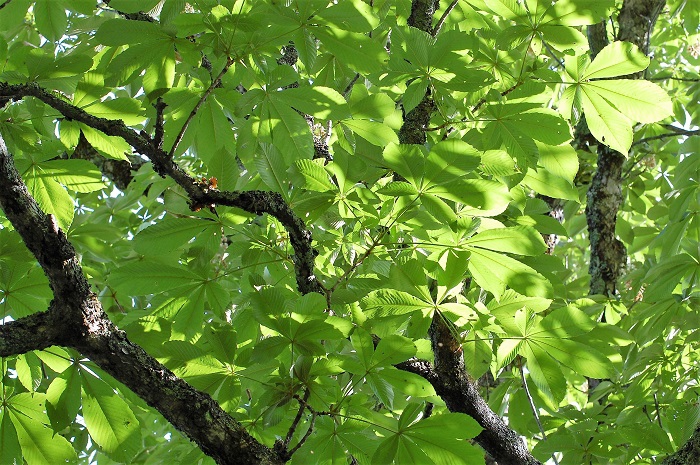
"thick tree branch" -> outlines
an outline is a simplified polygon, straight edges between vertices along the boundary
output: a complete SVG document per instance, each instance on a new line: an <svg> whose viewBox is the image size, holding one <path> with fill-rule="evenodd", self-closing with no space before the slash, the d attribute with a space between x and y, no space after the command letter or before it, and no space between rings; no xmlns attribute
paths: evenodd
<svg viewBox="0 0 700 465"><path fill-rule="evenodd" d="M149 158L152 162L155 170L159 175L171 177L187 194L193 208L211 205L221 205L234 207L256 214L269 214L279 220L287 230L295 253L293 258L298 289L303 294L314 292L325 294L314 274L314 261L316 253L312 246L312 236L305 224L294 212L278 193L263 191L218 191L202 185L192 176L186 172L146 133L139 133L128 127L120 120L111 120L94 116L43 89L35 83L14 85L0 82L0 98L5 97L17 99L29 96L37 98L61 113L65 117L75 120L99 130L107 135L121 137L139 153Z"/></svg>
<svg viewBox="0 0 700 465"><path fill-rule="evenodd" d="M8 322L0 325L0 357L6 357L21 354L35 350L41 350L50 347L57 339L59 330L56 324L56 312L48 311L33 314L15 321Z"/></svg>
<svg viewBox="0 0 700 465"><path fill-rule="evenodd" d="M430 329L430 333L436 365L432 367L428 361L412 359L395 366L400 369L419 375L431 383L437 393L445 402L450 411L464 413L475 419L484 429L474 440L495 459L499 465L537 465L542 464L530 454L520 436L514 431L495 413L491 409L480 394L478 385L467 373L464 367L463 351L442 318L436 314Z"/></svg>
<svg viewBox="0 0 700 465"><path fill-rule="evenodd" d="M48 311L31 315L0 327L0 355L7 356L56 345L70 347L78 350L160 412L168 420L220 464L282 464L285 460L250 436L240 424L223 410L209 395L196 390L148 354L139 346L129 341L124 333L115 327L104 312L98 299L92 292L80 266L74 249L51 215L45 214L31 196L15 167L12 157L0 135L0 207L44 270L54 294L54 298Z"/></svg>

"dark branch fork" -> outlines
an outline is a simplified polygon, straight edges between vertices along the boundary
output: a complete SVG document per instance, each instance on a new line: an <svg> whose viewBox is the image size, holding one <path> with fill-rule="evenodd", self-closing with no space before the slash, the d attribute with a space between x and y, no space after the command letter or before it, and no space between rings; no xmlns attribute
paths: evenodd
<svg viewBox="0 0 700 465"><path fill-rule="evenodd" d="M151 160L155 171L163 177L169 176L188 194L191 206L216 205L236 207L251 213L259 214L268 213L283 224L289 234L291 244L295 252L293 258L295 269L297 286L300 292L304 294L311 292L324 293L323 289L314 274L314 260L317 253L312 246L312 235L304 223L278 193L266 191L219 191L202 185L192 176L186 172L160 146L160 140L151 138L146 132L139 133L128 127L120 120L112 120L94 116L56 96L33 83L14 85L0 83L0 98L7 97L18 99L29 96L37 98L61 113L65 117L78 121L98 130L107 135L121 137L139 153Z"/></svg>
<svg viewBox="0 0 700 465"><path fill-rule="evenodd" d="M247 433L242 425L225 412L209 395L196 390L147 353L139 346L129 341L124 333L116 328L107 316L85 277L73 247L56 224L55 218L43 212L29 193L14 165L13 159L0 135L0 206L29 249L34 255L46 274L54 297L47 311L34 314L0 326L0 356L4 357L57 345L73 348L85 355L147 402L220 464L280 464L286 462L276 452L260 443Z"/></svg>

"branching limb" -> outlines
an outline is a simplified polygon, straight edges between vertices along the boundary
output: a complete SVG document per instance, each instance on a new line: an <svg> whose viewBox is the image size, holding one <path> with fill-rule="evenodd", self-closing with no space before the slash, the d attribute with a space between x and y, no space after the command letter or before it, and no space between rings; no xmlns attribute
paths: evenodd
<svg viewBox="0 0 700 465"><path fill-rule="evenodd" d="M55 323L56 318L55 311L47 311L33 314L23 318L0 325L0 357L6 357L21 354L35 350L41 350L54 345L58 337L58 329Z"/></svg>
<svg viewBox="0 0 700 465"><path fill-rule="evenodd" d="M491 409L480 394L476 382L470 378L465 369L462 349L449 328L441 317L437 316L432 323L430 333L435 359L435 367L425 360L413 359L397 364L396 368L419 375L431 383L437 393L444 401L451 412L465 413L475 419L484 429L474 440L501 465L541 465L541 463L530 454L519 435L514 431L495 413Z"/></svg>
<svg viewBox="0 0 700 465"><path fill-rule="evenodd" d="M84 275L73 247L59 228L54 217L43 212L29 193L14 165L13 159L0 135L0 206L29 249L35 256L48 278L54 298L48 311L24 317L0 327L0 355L7 356L55 345L59 345L76 349L130 389L161 414L220 464L283 464L285 460L250 436L239 422L230 416L207 394L197 390L176 376L167 368L145 352L141 347L129 341L124 333L116 328L107 316Z"/></svg>
<svg viewBox="0 0 700 465"><path fill-rule="evenodd" d="M139 133L128 127L120 120L112 120L94 116L45 90L34 83L14 85L0 82L0 97L20 98L30 96L37 98L61 113L65 117L78 121L111 136L121 137L139 153L149 158L152 162L155 170L159 175L171 177L187 194L193 207L197 206L220 205L235 207L256 214L269 214L281 222L288 232L291 244L295 252L294 259L297 287L302 294L313 292L325 294L314 274L314 261L316 253L312 246L312 237L303 220L296 215L280 194L266 191L220 191L203 186L192 176L182 169L169 154L158 148L154 140L145 133Z"/></svg>

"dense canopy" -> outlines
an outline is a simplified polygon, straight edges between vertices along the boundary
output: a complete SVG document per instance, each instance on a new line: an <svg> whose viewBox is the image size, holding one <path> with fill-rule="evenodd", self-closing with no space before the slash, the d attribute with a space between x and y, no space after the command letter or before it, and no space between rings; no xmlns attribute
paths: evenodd
<svg viewBox="0 0 700 465"><path fill-rule="evenodd" d="M677 0L102 0L0 0L0 464L116 463L293 464L684 464L700 463L699 341L700 330L700 3Z"/></svg>

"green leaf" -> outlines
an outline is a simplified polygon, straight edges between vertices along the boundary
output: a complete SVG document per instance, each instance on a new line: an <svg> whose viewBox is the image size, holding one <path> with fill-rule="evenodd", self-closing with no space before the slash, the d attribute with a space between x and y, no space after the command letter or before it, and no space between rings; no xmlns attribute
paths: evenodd
<svg viewBox="0 0 700 465"><path fill-rule="evenodd" d="M296 168L304 178L305 182L301 187L318 192L325 192L336 189L329 178L328 174L324 168L314 161L304 159L306 160L297 160L295 163Z"/></svg>
<svg viewBox="0 0 700 465"><path fill-rule="evenodd" d="M350 107L353 118L360 119L368 119L373 120L385 118L394 113L396 104L388 95L381 93L379 94L371 94L357 101L350 100Z"/></svg>
<svg viewBox="0 0 700 465"><path fill-rule="evenodd" d="M653 123L672 115L672 103L667 93L659 86L651 82L639 80L605 80L586 83L584 92L587 96L594 91L611 104L621 113L630 120L645 123Z"/></svg>
<svg viewBox="0 0 700 465"><path fill-rule="evenodd" d="M377 190L377 193L388 196L418 195L419 191L411 184L406 182L400 181L392 181L387 184L381 188Z"/></svg>
<svg viewBox="0 0 700 465"><path fill-rule="evenodd" d="M543 18L543 22L553 23L571 26L582 26L594 24L609 16L609 14L615 7L615 0L569 0L565 2L557 2L548 8Z"/></svg>
<svg viewBox="0 0 700 465"><path fill-rule="evenodd" d="M365 74L380 72L388 60L387 52L378 42L363 34L336 29L332 27L318 27L314 29L314 33L326 48L340 61L344 63L353 70L360 73Z"/></svg>
<svg viewBox="0 0 700 465"><path fill-rule="evenodd" d="M570 181L554 173L540 168L541 169L529 169L522 182L531 188L537 193L551 197L579 202L579 195L577 190Z"/></svg>
<svg viewBox="0 0 700 465"><path fill-rule="evenodd" d="M330 24L342 30L364 33L371 31L379 25L380 20L370 5L360 0L348 0L334 4L327 8L322 8L317 11L316 15L325 20Z"/></svg>
<svg viewBox="0 0 700 465"><path fill-rule="evenodd" d="M261 153L255 159L255 165L258 172L265 183L270 189L281 194L285 199L289 199L289 187L286 172L288 167L285 162L284 158L276 146L267 144L261 144Z"/></svg>
<svg viewBox="0 0 700 465"><path fill-rule="evenodd" d="M30 193L44 212L54 215L58 226L64 231L68 231L73 221L74 211L74 204L72 198L65 189L65 188L52 179L43 176L39 173L33 172L25 175L25 182Z"/></svg>
<svg viewBox="0 0 700 465"><path fill-rule="evenodd" d="M344 120L342 124L367 141L372 144L381 147L387 146L390 144L398 144L399 140L395 131L389 127L383 124L378 122L360 119L353 119L351 120Z"/></svg>
<svg viewBox="0 0 700 465"><path fill-rule="evenodd" d="M438 186L461 180L468 174L475 170L480 165L481 157L478 151L470 145L460 140L454 139L447 139L449 140L439 142L431 148L430 153L425 157L426 171L424 178L423 187L428 188L434 186Z"/></svg>
<svg viewBox="0 0 700 465"><path fill-rule="evenodd" d="M134 247L137 252L146 255L155 255L166 254L183 247L193 238L206 229L209 234L215 233L219 226L210 224L211 222L195 218L175 218L169 217L139 232L134 238Z"/></svg>
<svg viewBox="0 0 700 465"><path fill-rule="evenodd" d="M486 249L503 252L525 255L539 255L545 252L547 248L541 236L536 230L526 227L512 227L510 228L490 229L481 232L465 241L465 245L469 245Z"/></svg>
<svg viewBox="0 0 700 465"><path fill-rule="evenodd" d="M87 140L100 154L108 158L120 160L129 161L126 155L127 153L131 153L131 146L125 141L119 137L112 136L108 136L103 133L81 123L79 125L80 129Z"/></svg>
<svg viewBox="0 0 700 465"><path fill-rule="evenodd" d="M573 184L576 175L579 169L579 164L578 155L571 145L568 144L557 146L538 144L539 158L539 164L548 172L558 177L566 180Z"/></svg>
<svg viewBox="0 0 700 465"><path fill-rule="evenodd" d="M631 146L633 137L632 126L632 121L616 109L607 101L594 90L589 91L584 87L581 93L582 108L585 114L587 123L592 135L606 145L626 156Z"/></svg>
<svg viewBox="0 0 700 465"><path fill-rule="evenodd" d="M288 164L297 159L311 159L314 153L313 138L308 125L304 118L286 104L273 96L265 101L269 103L267 113L263 112L263 118L261 122L261 132L269 136L269 140L283 155L285 160Z"/></svg>
<svg viewBox="0 0 700 465"><path fill-rule="evenodd" d="M200 277L185 268L172 266L157 262L154 260L133 262L120 267L110 273L109 283L115 288L129 295L147 295L166 291L185 286L192 286L203 281Z"/></svg>
<svg viewBox="0 0 700 465"><path fill-rule="evenodd" d="M66 8L62 1L58 0L36 0L33 11L35 16L37 28L42 35L52 42L57 42L66 32L68 21L66 13Z"/></svg>
<svg viewBox="0 0 700 465"><path fill-rule="evenodd" d="M7 402L7 408L3 417L9 416L15 428L22 450L23 457L28 465L54 465L58 463L72 462L78 459L72 445L63 437L54 433L51 429L44 425L49 422L44 412L44 396L39 394L21 393L9 398Z"/></svg>
<svg viewBox="0 0 700 465"><path fill-rule="evenodd" d="M111 0L110 7L118 11L126 13L147 12L151 11L161 0Z"/></svg>
<svg viewBox="0 0 700 465"><path fill-rule="evenodd" d="M469 263L469 270L477 284L493 294L498 300L504 292L506 285L523 295L532 296L548 297L552 295L552 285L547 279L528 266L510 257L494 252L473 247Z"/></svg>
<svg viewBox="0 0 700 465"><path fill-rule="evenodd" d="M549 338L545 341L538 338L536 343L543 350L556 360L580 374L586 376L599 379L607 379L613 376L614 370L612 365L607 357L600 352L589 345L583 344L569 339L559 338Z"/></svg>
<svg viewBox="0 0 700 465"><path fill-rule="evenodd" d="M126 125L136 125L144 122L146 118L145 112L140 101L132 98L121 97L102 101L97 100L90 103L82 108L92 115L103 118L114 119L121 119ZM80 104L76 100L76 105Z"/></svg>
<svg viewBox="0 0 700 465"><path fill-rule="evenodd" d="M415 356L416 352L416 348L414 344L410 339L397 335L390 335L381 339L376 348L371 363L375 366L381 366L394 365Z"/></svg>
<svg viewBox="0 0 700 465"><path fill-rule="evenodd" d="M131 44L136 44L152 42L159 40L170 40L170 36L156 23L144 21L134 21L118 18L108 20L101 24L94 36L96 42L104 45L115 46Z"/></svg>
<svg viewBox="0 0 700 465"><path fill-rule="evenodd" d="M85 160L70 159L68 160L53 160L42 164L43 175L51 177L68 188L76 192L87 193L101 190L107 187L103 181L101 172L91 163Z"/></svg>
<svg viewBox="0 0 700 465"><path fill-rule="evenodd" d="M61 430L67 427L75 420L81 405L81 380L77 369L73 366L71 366L52 381L46 391L46 410L52 426L56 430Z"/></svg>
<svg viewBox="0 0 700 465"><path fill-rule="evenodd" d="M120 396L116 395L113 389L103 381L89 374L82 373L82 413L86 427L92 438L102 451L116 461L127 462L131 460L139 450L141 445L140 429L139 422L127 404Z"/></svg>
<svg viewBox="0 0 700 465"><path fill-rule="evenodd" d="M650 59L633 44L629 42L614 41L603 48L587 68L581 78L582 80L600 79L621 76L632 74L646 69L649 65Z"/></svg>
<svg viewBox="0 0 700 465"><path fill-rule="evenodd" d="M401 315L424 310L430 308L432 304L419 299L406 292L390 289L381 289L372 293L361 302L367 315L373 317L379 317L393 315Z"/></svg>
<svg viewBox="0 0 700 465"><path fill-rule="evenodd" d="M531 349L524 345L523 355L527 358L527 367L529 371L530 377L539 390L547 397L558 403L563 399L566 393L566 380L557 362L553 359L544 351L539 348L535 347Z"/></svg>
<svg viewBox="0 0 700 465"><path fill-rule="evenodd" d="M346 119L351 117L351 113L346 101L341 94L331 88L319 86L306 86L293 88L283 90L277 94L277 99L302 112L324 120L337 120Z"/></svg>
<svg viewBox="0 0 700 465"><path fill-rule="evenodd" d="M10 418L10 413L3 413L0 425L0 463L14 464L15 463L22 463L23 460L21 447L16 429Z"/></svg>

